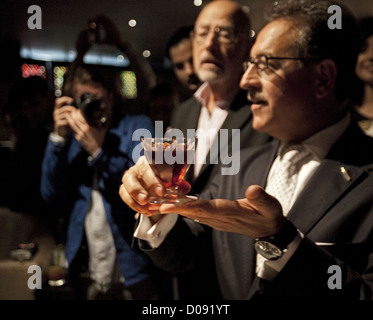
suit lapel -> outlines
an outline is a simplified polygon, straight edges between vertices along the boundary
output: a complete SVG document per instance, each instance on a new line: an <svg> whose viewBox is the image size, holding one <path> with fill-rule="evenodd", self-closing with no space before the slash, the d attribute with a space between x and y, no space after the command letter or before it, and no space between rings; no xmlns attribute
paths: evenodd
<svg viewBox="0 0 373 320"><path fill-rule="evenodd" d="M365 172L360 168L355 166L342 164L338 161L328 159L324 159L317 170L303 191L299 196L288 215L289 219L306 235L312 228L328 211L339 198L353 187L355 183ZM350 179L348 181L340 171L343 166L347 172Z"/></svg>
<svg viewBox="0 0 373 320"><path fill-rule="evenodd" d="M191 99L186 102L186 104L182 110L182 112L175 112L176 116L176 120L173 119L172 123L174 127L183 132L184 136L187 136L189 130L197 130L198 122L201 110L201 106L199 102L195 98ZM186 181L192 182L193 180L194 165L192 163L185 177Z"/></svg>
<svg viewBox="0 0 373 320"><path fill-rule="evenodd" d="M201 109L201 105L196 101L192 101L196 103L190 103L188 107L188 114L185 114L183 119L179 124L177 128L183 131L184 135L186 135L188 129L196 129L198 125L198 121L200 114Z"/></svg>
<svg viewBox="0 0 373 320"><path fill-rule="evenodd" d="M373 161L373 154L366 153L366 150L373 150L372 140L363 134L359 128L353 123L332 148L315 173L307 184L290 211L288 215L289 219L306 235L316 223L325 215L335 202L353 187L362 178L367 174L362 166L367 165ZM342 167L347 173L347 175L342 173Z"/></svg>
<svg viewBox="0 0 373 320"><path fill-rule="evenodd" d="M247 122L252 116L245 93L241 91L233 102L232 106L228 113L227 117L220 129L226 129L228 133L228 139L227 137L228 144L225 144L229 150L224 152L226 154L230 153L231 148L233 139L240 139L237 135L238 131L233 133L232 129L240 130ZM200 176L208 167L211 163L215 164L219 162L220 147L219 143L220 137L218 132L217 139L214 140L212 147L206 158L206 162L202 167L200 171Z"/></svg>

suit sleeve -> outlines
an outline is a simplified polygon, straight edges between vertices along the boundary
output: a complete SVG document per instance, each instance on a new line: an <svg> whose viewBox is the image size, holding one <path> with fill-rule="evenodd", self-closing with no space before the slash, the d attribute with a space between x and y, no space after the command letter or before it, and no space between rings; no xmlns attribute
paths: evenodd
<svg viewBox="0 0 373 320"><path fill-rule="evenodd" d="M273 281L266 281L257 277L251 289L251 294L257 299L297 299L300 297L303 299L314 299L318 300L329 299L368 300L372 300L373 284L373 254L368 254L368 267L360 272L334 256L329 250L321 247L317 245L309 239L305 238L284 268ZM371 250L367 248L355 248L359 250Z"/></svg>
<svg viewBox="0 0 373 320"><path fill-rule="evenodd" d="M139 240L140 247L153 261L160 268L169 272L176 273L180 273L195 270L205 269L207 265L213 265L211 228L202 225L182 216L178 216L177 220L174 226L169 232L160 246L155 249L151 248L146 241ZM217 184L212 184L210 188L204 194L205 199L213 194L213 190L216 188Z"/></svg>

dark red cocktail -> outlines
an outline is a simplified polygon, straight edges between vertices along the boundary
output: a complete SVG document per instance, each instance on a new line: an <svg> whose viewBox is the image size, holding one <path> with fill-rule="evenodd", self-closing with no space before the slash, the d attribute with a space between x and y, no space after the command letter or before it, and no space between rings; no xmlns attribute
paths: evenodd
<svg viewBox="0 0 373 320"><path fill-rule="evenodd" d="M148 138L144 138L142 141L142 145L144 149L144 153L147 160L154 172L159 177L166 188L166 193L164 198L151 198L150 203L167 203L184 202L189 200L184 196L179 194L178 187L195 158L195 139L184 138L180 139Z"/></svg>

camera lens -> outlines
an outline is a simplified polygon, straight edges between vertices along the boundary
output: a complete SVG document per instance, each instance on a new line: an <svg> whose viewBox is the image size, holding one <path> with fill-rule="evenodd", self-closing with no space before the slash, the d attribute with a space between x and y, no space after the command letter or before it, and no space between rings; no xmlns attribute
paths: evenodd
<svg viewBox="0 0 373 320"><path fill-rule="evenodd" d="M108 111L109 112L107 103L103 100L98 98L93 95L89 94L83 94L76 102L76 106L80 109L88 124L97 127L106 127L108 124L109 116Z"/></svg>

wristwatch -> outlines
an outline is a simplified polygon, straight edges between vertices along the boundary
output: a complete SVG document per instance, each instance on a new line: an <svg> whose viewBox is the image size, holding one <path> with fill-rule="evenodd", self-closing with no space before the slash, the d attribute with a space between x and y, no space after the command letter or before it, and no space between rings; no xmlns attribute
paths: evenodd
<svg viewBox="0 0 373 320"><path fill-rule="evenodd" d="M278 260L283 254L283 253L287 251L287 247L296 236L298 232L294 225L288 220L287 220L284 225L279 232L273 235L265 237L255 239L255 244L254 244L256 252L263 256L265 258L271 260Z"/></svg>

